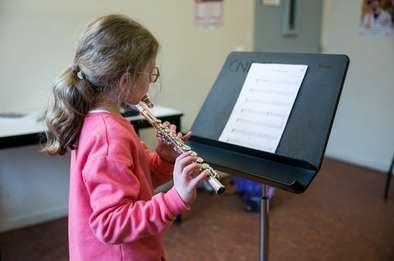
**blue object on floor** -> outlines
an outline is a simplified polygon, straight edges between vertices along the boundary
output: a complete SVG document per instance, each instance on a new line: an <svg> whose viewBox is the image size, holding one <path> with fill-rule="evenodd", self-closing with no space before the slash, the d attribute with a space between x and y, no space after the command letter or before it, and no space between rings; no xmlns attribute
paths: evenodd
<svg viewBox="0 0 394 261"><path fill-rule="evenodd" d="M262 190L262 184L245 178L233 176L232 175L231 180L234 185L236 189L236 193L242 198L243 206L245 211L250 212L259 211L260 209ZM268 188L268 195L270 201L273 196L274 190L273 186Z"/></svg>

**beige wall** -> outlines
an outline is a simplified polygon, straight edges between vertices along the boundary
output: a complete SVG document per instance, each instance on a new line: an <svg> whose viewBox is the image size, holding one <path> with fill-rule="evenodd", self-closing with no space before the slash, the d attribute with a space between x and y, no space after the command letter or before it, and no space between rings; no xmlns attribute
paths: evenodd
<svg viewBox="0 0 394 261"><path fill-rule="evenodd" d="M33 1L11 0L2 0L0 4L0 35L1 39L0 58L0 76L1 81L0 111L26 111L40 109L47 104L50 84L61 71L71 63L77 39L87 23L97 16L112 13L122 13L131 16L149 28L159 40L162 46L158 61L162 70L161 93L156 98L156 102L162 105L174 107L184 112L184 130L189 128L205 97L213 83L228 53L235 49L250 50L252 41L253 11L254 1L225 0L225 8L224 27L217 30L202 30L194 26L194 1L172 0L159 1L155 0L133 1L95 1L91 0L81 1L61 1L39 0Z"/></svg>
<svg viewBox="0 0 394 261"><path fill-rule="evenodd" d="M193 23L193 0L94 1L2 0L0 4L0 111L18 111L23 112L45 108L48 100L50 83L72 60L75 44L85 24L96 16L111 13L123 13L134 17L148 27L157 37L163 46L159 61L162 72L162 91L156 103L185 111L184 130L188 129L215 79L228 53L234 49L252 50L254 0L225 0L225 26L217 31L207 31L196 28ZM327 150L328 155L378 169L386 170L394 149L394 99L394 38L360 37L358 31L361 1L325 0L322 33L322 45L324 53L341 53L349 55L351 63ZM1 151L0 188L0 231L63 216L67 211L67 175L68 157L50 160L37 152L37 147L21 148ZM11 162L16 158L25 163L17 166Z"/></svg>
<svg viewBox="0 0 394 261"><path fill-rule="evenodd" d="M350 58L350 65L335 121L327 150L327 155L372 168L387 171L394 152L394 36L388 37L368 37L359 35L359 29L361 6L361 0L351 0L347 1L337 0L324 0L322 36L322 47L324 53L338 53L347 54Z"/></svg>
<svg viewBox="0 0 394 261"><path fill-rule="evenodd" d="M194 26L193 0L134 0L96 1L90 0L78 1L74 0L64 1L37 0L33 1L11 0L0 0L0 94L0 111L17 112L28 112L32 110L43 110L48 102L50 92L50 84L72 61L76 42L86 23L98 16L111 13L123 13L135 18L146 26L157 36L162 46L159 61L162 72L161 84L163 89L155 101L159 104L173 107L184 112L183 124L184 130L188 130L205 97L212 85L228 53L236 48L250 50L252 41L254 0L225 0L224 27L214 31L201 30ZM48 157L38 152L40 146L31 146L0 151L0 232L14 228L64 216L67 212L67 195L68 187L69 155L53 158ZM154 136L153 131L146 131L141 134L152 145ZM15 160L24 164L14 164Z"/></svg>
<svg viewBox="0 0 394 261"><path fill-rule="evenodd" d="M156 103L177 108L185 113L183 130L189 129L201 105L216 77L227 54L234 49L252 50L254 1L225 0L225 24L223 28L213 31L197 29L193 24L193 1L172 0L160 1L155 0L133 1L60 1L38 0L33 1L11 0L1 0L0 5L0 80L0 111L18 111L25 112L44 108L48 101L50 84L61 71L70 64L78 37L87 22L99 15L111 13L121 13L128 14L144 24L155 34L162 44L159 63L162 70L161 93L156 98ZM394 94L393 80L394 62L394 37L365 37L358 34L361 0L342 1L338 0L324 0L322 35L322 48L324 53L343 53L349 55L351 62L345 86L327 151L328 155L374 168L383 170L387 169L394 146L393 98Z"/></svg>

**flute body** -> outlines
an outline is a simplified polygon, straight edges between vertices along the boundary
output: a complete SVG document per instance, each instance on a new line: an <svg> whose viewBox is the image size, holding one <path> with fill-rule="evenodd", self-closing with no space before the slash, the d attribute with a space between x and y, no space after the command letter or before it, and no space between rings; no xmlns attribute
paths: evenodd
<svg viewBox="0 0 394 261"><path fill-rule="evenodd" d="M142 116L155 128L157 132L159 137L166 143L173 146L174 150L179 154L186 152L191 151L193 155L197 157L196 163L200 165L200 172L208 169L208 183L214 190L218 194L222 194L225 190L224 185L218 180L219 176L217 172L211 167L200 157L180 138L168 128L165 127L160 120L153 115L150 110L153 106L148 97L146 95L140 103L135 106L139 111Z"/></svg>

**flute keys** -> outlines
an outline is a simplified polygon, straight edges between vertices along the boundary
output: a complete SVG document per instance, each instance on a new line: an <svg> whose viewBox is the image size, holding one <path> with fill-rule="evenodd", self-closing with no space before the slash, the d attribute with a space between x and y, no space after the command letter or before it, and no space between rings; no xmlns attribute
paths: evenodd
<svg viewBox="0 0 394 261"><path fill-rule="evenodd" d="M219 177L217 173L200 157L198 156L196 152L192 151L192 148L184 143L184 141L170 129L164 126L159 119L158 119L151 113L149 109L150 105L154 105L150 102L149 97L144 97L144 100L137 105L137 109L139 110L141 115L155 128L157 133L157 137L161 139L165 143L171 145L175 151L179 154L186 152L191 151L191 155L196 158L196 162L199 166L201 171L208 170L208 182L216 192L218 195L224 192L225 188L220 182L217 178Z"/></svg>
<svg viewBox="0 0 394 261"><path fill-rule="evenodd" d="M185 153L186 152L191 150L191 147L187 145L182 145L182 149Z"/></svg>
<svg viewBox="0 0 394 261"><path fill-rule="evenodd" d="M205 170L205 169L209 169L210 168L208 164L207 163L203 163L202 165L201 163L201 168Z"/></svg>

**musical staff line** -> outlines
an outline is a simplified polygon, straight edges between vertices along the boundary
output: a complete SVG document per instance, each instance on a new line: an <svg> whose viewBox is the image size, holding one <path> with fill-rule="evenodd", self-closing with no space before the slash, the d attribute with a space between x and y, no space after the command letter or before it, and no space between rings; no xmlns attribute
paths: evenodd
<svg viewBox="0 0 394 261"><path fill-rule="evenodd" d="M232 112L219 138L220 141L227 142L242 146L254 148L274 153L279 143L285 128L288 119L300 88L308 66L307 65L273 64L267 64L253 63L250 68Z"/></svg>
<svg viewBox="0 0 394 261"><path fill-rule="evenodd" d="M266 151L273 151L273 147L271 146L270 146L259 144L254 143L247 141L234 138L226 138L226 142L238 145L236 144L243 144L245 146L252 148L257 148Z"/></svg>
<svg viewBox="0 0 394 261"><path fill-rule="evenodd" d="M258 89L257 88L253 88L249 89L249 92L265 93L269 94L272 93L283 96L288 96L294 93L293 91L278 90L270 88L263 87Z"/></svg>
<svg viewBox="0 0 394 261"><path fill-rule="evenodd" d="M287 116L281 113L270 111L259 110L250 108L242 108L241 111L241 113L247 113L251 114L264 116L269 117L277 117L283 119L287 118L285 117Z"/></svg>
<svg viewBox="0 0 394 261"><path fill-rule="evenodd" d="M266 100L255 98L245 98L245 101L248 103L257 103L261 105L262 104L272 105L277 106L285 107L290 105L290 103L289 102L285 102L270 100Z"/></svg>
<svg viewBox="0 0 394 261"><path fill-rule="evenodd" d="M271 140L275 138L273 135L270 135L268 134L255 131L248 130L244 129L237 129L233 128L231 132L233 133L237 133L244 134L255 137L263 139L267 139Z"/></svg>
<svg viewBox="0 0 394 261"><path fill-rule="evenodd" d="M251 120L249 119L242 118L238 118L234 121L241 123L253 125L258 125L267 127L275 129L280 129L282 126L282 124L274 124L262 121Z"/></svg>

